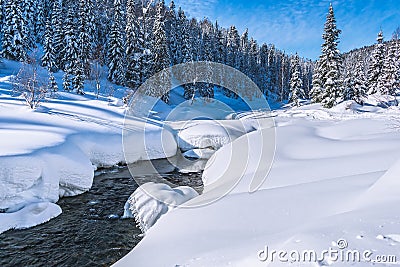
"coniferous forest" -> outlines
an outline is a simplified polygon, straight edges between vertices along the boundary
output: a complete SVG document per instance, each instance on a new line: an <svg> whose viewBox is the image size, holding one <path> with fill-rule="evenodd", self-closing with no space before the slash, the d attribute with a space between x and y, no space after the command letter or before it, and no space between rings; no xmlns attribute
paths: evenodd
<svg viewBox="0 0 400 267"><path fill-rule="evenodd" d="M385 42L381 31L375 45L342 54L338 49L341 31L337 28L333 7L330 6L324 29L321 57L316 61L303 58L299 54L290 55L270 44L260 44L245 31L241 34L234 25L224 28L206 18L199 21L194 18L188 18L180 7L176 7L173 1L167 7L164 1L112 0L85 0L81 1L49 0L1 0L1 57L12 60L28 62L33 51L39 51L41 65L49 70L50 83L54 84L54 72L63 71L63 90L84 94L84 83L88 80L99 79L98 67L107 69L105 76L112 83L126 87L126 99L148 78L167 67L186 62L209 61L226 64L239 70L251 78L269 100L283 103L289 102L300 106L300 99L310 99L314 102L329 108L344 100L353 100L362 105L365 97L372 94L393 95L399 86L400 66L400 53L399 42L395 35L391 41ZM209 84L185 84L184 98L189 99L196 95L213 98L215 87ZM148 94L161 97L168 104L169 96L153 88ZM227 89L223 91L229 97L238 97Z"/></svg>

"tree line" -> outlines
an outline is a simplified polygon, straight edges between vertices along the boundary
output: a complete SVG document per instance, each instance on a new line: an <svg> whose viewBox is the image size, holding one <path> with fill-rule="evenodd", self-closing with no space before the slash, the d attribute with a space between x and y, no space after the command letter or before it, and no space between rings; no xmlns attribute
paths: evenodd
<svg viewBox="0 0 400 267"><path fill-rule="evenodd" d="M112 0L1 0L0 18L3 22L1 32L1 57L18 61L27 61L29 52L36 47L42 47L41 65L48 69L51 77L54 72L64 71L62 88L67 91L74 91L79 94L84 94L84 84L87 79L93 79L93 66L107 66L107 79L113 83L127 87L127 95L135 90L147 79L159 71L175 64L200 61L211 61L229 65L245 73L258 85L264 96L272 98L276 101L286 101L292 96L290 88L292 72L295 72L302 97L308 97L312 87L313 62L295 55L289 55L270 44L258 44L256 40L250 37L247 30L240 34L234 25L226 29L206 18L199 21L194 18L187 18L184 11L176 7L173 1L167 7L164 1ZM214 85L193 83L184 86L184 97L188 99L196 95L212 98L214 94ZM169 95L160 88L150 88L148 94L161 97L165 102L169 102ZM223 89L224 94L230 97L238 97L235 93Z"/></svg>
<svg viewBox="0 0 400 267"><path fill-rule="evenodd" d="M313 77L313 87L311 93L311 98L314 103L321 103L325 107L330 108L339 103L346 100L353 100L359 104L363 105L368 96L375 96L378 101L389 102L384 99L392 99L394 104L398 104L395 98L396 94L396 89L400 89L400 43L398 39L398 29L394 32L392 40L385 43L382 31L378 32L377 42L375 45L354 50L342 55L338 49L340 29L337 29L336 22L332 5L330 5L328 14L326 18L323 37L324 41L321 51L321 55L315 66Z"/></svg>

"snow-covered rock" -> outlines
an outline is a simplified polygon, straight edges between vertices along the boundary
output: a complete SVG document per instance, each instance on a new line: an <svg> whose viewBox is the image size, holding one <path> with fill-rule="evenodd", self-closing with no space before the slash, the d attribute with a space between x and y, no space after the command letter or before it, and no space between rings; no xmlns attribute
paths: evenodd
<svg viewBox="0 0 400 267"><path fill-rule="evenodd" d="M144 234L151 227L152 227L161 216L170 210L175 208L193 198L199 195L192 187L182 186L172 188L165 184L149 182L142 185L131 195L125 205L124 218L129 218L134 217L138 225Z"/></svg>
<svg viewBox="0 0 400 267"><path fill-rule="evenodd" d="M187 158L198 159L209 159L216 151L212 149L206 148L204 149L195 149L189 150L184 153L183 152L183 156Z"/></svg>
<svg viewBox="0 0 400 267"><path fill-rule="evenodd" d="M232 121L213 121L207 120L201 121L190 121L180 127L183 127L178 131L177 138L179 148L183 151L186 151L196 149L205 149L207 148L217 150L223 146L231 142L237 138L254 129L248 125L238 120Z"/></svg>

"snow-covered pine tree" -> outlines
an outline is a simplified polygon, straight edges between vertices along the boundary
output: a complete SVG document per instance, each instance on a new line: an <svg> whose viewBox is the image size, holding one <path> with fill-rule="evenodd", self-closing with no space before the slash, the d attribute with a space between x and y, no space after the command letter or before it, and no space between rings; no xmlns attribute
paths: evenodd
<svg viewBox="0 0 400 267"><path fill-rule="evenodd" d="M179 25L182 38L182 41L178 47L180 47L180 63L188 63L193 61L192 58L191 51L192 43L190 42L189 33L189 25L184 12L181 8L179 8L178 13L178 23ZM190 84L186 84L182 87L184 87L184 99L188 99L192 98L195 92L194 87ZM191 77L193 75L191 72L192 69L188 68L187 69L184 73L179 73L178 75L186 80L187 77Z"/></svg>
<svg viewBox="0 0 400 267"><path fill-rule="evenodd" d="M51 25L51 23L49 19L46 23L46 29L44 37L43 48L43 53L44 53L41 60L42 62L42 66L43 66L47 67L49 71L55 71L56 69L56 57L53 44L53 28Z"/></svg>
<svg viewBox="0 0 400 267"><path fill-rule="evenodd" d="M65 91L70 91L74 89L72 84L71 83L71 76L75 75L80 64L79 59L79 51L77 33L75 22L75 18L74 13L72 6L68 6L67 9L67 17L65 23L64 48L62 51L63 58L62 60L64 67L64 80L63 87Z"/></svg>
<svg viewBox="0 0 400 267"><path fill-rule="evenodd" d="M23 39L25 43L26 46L30 49L34 47L35 45L34 31L35 21L35 15L36 11L35 6L36 5L35 0L23 0L21 4L22 5L23 23Z"/></svg>
<svg viewBox="0 0 400 267"><path fill-rule="evenodd" d="M236 69L240 69L241 55L239 52L240 48L240 37L236 28L233 24L229 29L227 36L227 57L226 64ZM237 94L225 88L224 89L224 95L225 95L229 97L237 98Z"/></svg>
<svg viewBox="0 0 400 267"><path fill-rule="evenodd" d="M251 79L260 87L261 85L260 83L261 79L259 69L258 59L259 55L259 48L257 43L252 37L249 42L248 62L248 74Z"/></svg>
<svg viewBox="0 0 400 267"><path fill-rule="evenodd" d="M78 25L77 29L78 33L78 59L81 61L79 65L82 70L80 70L86 77L90 72L90 66L89 61L92 57L94 47L94 43L93 39L94 35L94 28L95 26L93 22L93 7L92 0L79 0L79 8Z"/></svg>
<svg viewBox="0 0 400 267"><path fill-rule="evenodd" d="M290 84L290 88L289 103L293 103L294 105L299 106L299 98L304 98L304 94L303 83L301 78L300 67L299 57L297 53L296 54L292 59L291 64L292 71L291 69L292 76L291 74Z"/></svg>
<svg viewBox="0 0 400 267"><path fill-rule="evenodd" d="M212 40L211 36L213 31L213 26L209 20L205 19L202 23L203 27L202 38L202 49L201 60L209 62L213 62L213 53L212 46L213 48ZM202 83L199 90L200 96L208 98L213 98L214 96L214 86L211 82L211 77L213 76L211 64L207 64L207 65L206 69L201 70L206 72L208 77L210 78L209 83Z"/></svg>
<svg viewBox="0 0 400 267"><path fill-rule="evenodd" d="M114 11L112 24L109 35L108 40L108 54L107 52L108 60L108 68L109 66L108 80L115 83L119 85L125 85L125 60L126 62L125 53L125 38L124 17L124 13L122 4L120 0L114 0Z"/></svg>
<svg viewBox="0 0 400 267"><path fill-rule="evenodd" d="M24 40L24 23L23 14L19 2L14 0L5 0L4 11L4 23L2 29L2 46L1 57L3 57L11 60L22 61L26 60L28 48Z"/></svg>
<svg viewBox="0 0 400 267"><path fill-rule="evenodd" d="M239 53L240 45L240 38L237 30L235 26L231 26L228 32L227 39L227 64L232 67L239 69L240 65L240 57Z"/></svg>
<svg viewBox="0 0 400 267"><path fill-rule="evenodd" d="M171 64L174 65L178 64L178 56L179 58L178 49L178 41L181 41L179 37L180 32L177 20L177 15L176 13L174 1L171 1L169 8L168 24L169 24L168 44Z"/></svg>
<svg viewBox="0 0 400 267"><path fill-rule="evenodd" d="M81 59L78 59L76 66L75 66L73 83L73 87L76 91L77 94L84 95L84 84L85 78L83 62Z"/></svg>
<svg viewBox="0 0 400 267"><path fill-rule="evenodd" d="M259 63L258 65L260 70L259 83L259 87L264 95L267 96L269 95L269 86L267 74L268 64L268 45L264 43L260 46L259 53Z"/></svg>
<svg viewBox="0 0 400 267"><path fill-rule="evenodd" d="M267 87L270 91L276 93L274 94L279 94L278 89L278 76L280 65L277 58L277 53L276 49L274 45L270 45L268 48L268 58L266 63L267 71Z"/></svg>
<svg viewBox="0 0 400 267"><path fill-rule="evenodd" d="M1 42L2 35L2 31L4 20L4 5L5 1L4 0L0 0L0 23L1 21L0 26L0 44Z"/></svg>
<svg viewBox="0 0 400 267"><path fill-rule="evenodd" d="M34 22L33 20L34 25L33 36L34 34L36 44L37 43L41 43L42 44L44 40L43 36L45 33L46 27L45 0L37 0L36 6L36 10L34 16Z"/></svg>
<svg viewBox="0 0 400 267"><path fill-rule="evenodd" d="M214 36L215 34L215 42L214 57L214 61L218 63L225 63L226 57L226 45L224 44L224 40L225 38L223 34L223 32L217 21L215 23L214 32L215 30Z"/></svg>
<svg viewBox="0 0 400 267"><path fill-rule="evenodd" d="M372 94L379 93L384 91L383 77L383 69L385 54L385 47L383 43L384 39L382 29L378 34L377 40L377 44L375 45L374 50L371 57L371 63L368 72L368 84L367 82L368 90L368 94Z"/></svg>
<svg viewBox="0 0 400 267"><path fill-rule="evenodd" d="M49 71L49 83L48 87L49 89L52 93L56 93L58 90L58 86L54 76L53 72Z"/></svg>
<svg viewBox="0 0 400 267"><path fill-rule="evenodd" d="M55 0L52 7L51 18L51 27L53 28L52 33L53 34L52 39L52 45L54 50L55 62L55 70L64 69L63 55L64 41L64 16L62 0Z"/></svg>
<svg viewBox="0 0 400 267"><path fill-rule="evenodd" d="M329 10L324 27L324 31L323 38L324 42L322 45L321 54L318 63L318 67L315 72L314 76L316 80L312 82L316 87L313 93L313 100L316 101L320 100L325 108L330 108L337 104L342 96L342 83L340 78L341 72L342 58L340 52L337 47L338 46L340 30L336 27L336 21L332 4L330 4ZM315 96L318 91L322 90L322 97Z"/></svg>
<svg viewBox="0 0 400 267"><path fill-rule="evenodd" d="M388 51L384 60L382 72L383 85L381 93L383 95L388 95L395 96L396 91L399 87L400 83L398 66L397 49L397 42L393 41L388 44Z"/></svg>
<svg viewBox="0 0 400 267"><path fill-rule="evenodd" d="M165 4L163 0L160 0L157 5L157 12L153 28L153 35L154 41L153 46L154 66L153 73L157 73L161 71L170 67L170 60L168 51L164 20L165 12ZM171 78L169 73L164 72L165 75L159 79L158 83L152 87L148 93L152 96L159 97L166 103L170 102L169 101L169 94L170 84Z"/></svg>
<svg viewBox="0 0 400 267"><path fill-rule="evenodd" d="M243 33L240 39L240 49L239 53L240 55L239 70L244 73L244 74L249 75L249 70L248 72L249 65L248 67L249 55L249 50L250 46L249 42L248 29L246 29Z"/></svg>
<svg viewBox="0 0 400 267"><path fill-rule="evenodd" d="M197 62L200 58L201 46L201 30L199 24L195 18L192 18L189 23L189 37L191 45L191 52L192 60Z"/></svg>
<svg viewBox="0 0 400 267"><path fill-rule="evenodd" d="M126 40L126 55L127 63L126 78L127 86L135 90L141 85L142 81L142 57L144 48L140 46L144 43L140 39L143 38L143 27L140 21L143 19L142 6L134 0L128 0L127 5L127 9Z"/></svg>
<svg viewBox="0 0 400 267"><path fill-rule="evenodd" d="M358 103L358 104L363 105L365 100L367 96L367 87L365 83L366 79L365 74L365 72L363 68L362 60L363 59L359 58L356 61L354 77L352 98L351 99Z"/></svg>
<svg viewBox="0 0 400 267"><path fill-rule="evenodd" d="M310 96L312 104L313 103L320 103L322 100L322 93L323 84L321 78L321 73L323 73L319 70L319 66L318 61L315 66L314 71L312 78L312 88L310 92Z"/></svg>

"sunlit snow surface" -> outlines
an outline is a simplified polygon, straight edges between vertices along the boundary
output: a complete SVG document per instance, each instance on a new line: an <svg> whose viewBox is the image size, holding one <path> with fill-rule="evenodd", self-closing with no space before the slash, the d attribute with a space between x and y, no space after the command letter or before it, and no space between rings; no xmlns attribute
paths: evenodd
<svg viewBox="0 0 400 267"><path fill-rule="evenodd" d="M221 148L210 159L203 174L204 190L203 194L187 202L185 206L198 203L215 193L227 183L239 178L239 182L227 196L209 205L194 208L175 209L160 218L158 222L146 232L146 236L131 253L118 262L115 266L130 266L134 264L140 266L331 266L393 266L393 264L374 262L341 262L325 256L314 262L280 262L275 255L275 262L259 260L258 253L267 246L269 250L297 251L314 250L319 253L330 248L340 250L338 242L346 241L347 250L372 251L371 259L381 255L396 255L400 261L400 154L399 107L382 108L369 105L362 107L352 102L345 102L331 110L326 110L317 105L311 105L274 111L276 126L276 155L269 175L259 190L254 193L247 192L257 166L250 164L244 174L224 175L227 164L236 165L229 160L232 147L240 146L244 136ZM273 130L270 126L247 134L250 145L250 153L242 155L241 160L254 157L251 151L259 151L261 135Z"/></svg>

